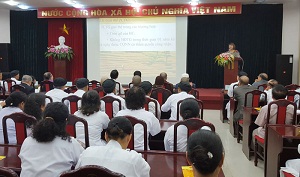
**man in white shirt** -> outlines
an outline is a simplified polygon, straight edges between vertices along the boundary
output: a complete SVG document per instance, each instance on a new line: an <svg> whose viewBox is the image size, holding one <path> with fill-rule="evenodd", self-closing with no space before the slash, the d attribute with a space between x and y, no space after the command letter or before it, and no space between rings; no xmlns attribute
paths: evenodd
<svg viewBox="0 0 300 177"><path fill-rule="evenodd" d="M70 95L67 95L69 94L64 91L66 83L67 83L67 80L63 78L59 78L61 77L57 78L56 78L53 83L54 87L55 88L49 91L44 95L49 96L52 98L53 102L62 102L62 99ZM48 99L47 100L48 102Z"/></svg>
<svg viewBox="0 0 300 177"><path fill-rule="evenodd" d="M274 86L278 85L278 81L277 81L274 79L270 79L267 84L267 88L263 91L267 94L267 102L268 104L273 101L272 94L272 90ZM264 100L264 95L261 95L260 99L263 100Z"/></svg>
<svg viewBox="0 0 300 177"><path fill-rule="evenodd" d="M176 94L171 95L162 106L161 109L163 112L167 112L167 111L171 110L171 117L168 119L173 120L177 120L177 103L181 100L183 100L187 98L196 98L192 95L188 94L191 90L192 89L191 85L187 82L180 82L178 85L178 93ZM179 116L179 120L183 120L181 116Z"/></svg>
<svg viewBox="0 0 300 177"><path fill-rule="evenodd" d="M115 95L116 91L116 82L112 79L108 79L104 81L102 85L103 89L106 94L104 97L109 96L113 97L121 101L121 110L125 109L126 108L125 104L125 100L122 97ZM114 101L113 104L113 117L120 111L119 108L119 103L116 101ZM105 102L101 100L101 111L105 112Z"/></svg>
<svg viewBox="0 0 300 177"><path fill-rule="evenodd" d="M80 78L78 79L77 79L76 83L77 91L72 94L72 93L69 95L75 95L82 98L83 94L88 91L89 80L85 78Z"/></svg>
<svg viewBox="0 0 300 177"><path fill-rule="evenodd" d="M116 94L119 95L119 94L124 95L124 90L121 83L119 81L119 84L117 84L116 85ZM118 78L119 74L117 70L112 70L110 74L111 79L115 80L117 83L116 79ZM119 86L120 85L120 89L119 91Z"/></svg>
<svg viewBox="0 0 300 177"><path fill-rule="evenodd" d="M149 132L153 137L161 131L161 129L159 121L153 114L149 112L144 109L145 99L145 92L139 87L134 87L132 88L131 88L127 91L125 100L127 109L119 111L116 116L131 116L144 121L147 125L147 132L148 130L147 136L149 136ZM144 130L142 125L139 124L134 127L134 149L137 150L144 150ZM149 150L149 145L148 148Z"/></svg>
<svg viewBox="0 0 300 177"><path fill-rule="evenodd" d="M160 119L161 117L161 113L160 106L159 102L155 99L150 97L152 89L152 84L148 81L143 81L140 85L141 88L145 91L146 97L146 98L150 98L154 100L157 104L156 103L157 107L156 107L154 102L149 102L148 106L149 110L148 111L152 113L156 116L156 110L157 112L157 118Z"/></svg>

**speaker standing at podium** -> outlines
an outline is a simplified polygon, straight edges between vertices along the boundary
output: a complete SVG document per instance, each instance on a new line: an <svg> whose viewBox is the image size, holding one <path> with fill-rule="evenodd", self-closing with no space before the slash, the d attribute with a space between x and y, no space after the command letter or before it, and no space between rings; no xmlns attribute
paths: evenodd
<svg viewBox="0 0 300 177"><path fill-rule="evenodd" d="M228 53L232 54L235 58L241 58L241 59L238 63L238 69L239 71L243 71L244 62L241 56L240 55L239 51L235 49L237 48L236 47L234 43L229 43L229 48Z"/></svg>

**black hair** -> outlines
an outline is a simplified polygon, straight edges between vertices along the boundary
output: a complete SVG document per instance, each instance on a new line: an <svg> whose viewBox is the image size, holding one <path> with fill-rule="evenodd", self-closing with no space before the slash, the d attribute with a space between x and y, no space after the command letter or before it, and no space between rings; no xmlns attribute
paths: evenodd
<svg viewBox="0 0 300 177"><path fill-rule="evenodd" d="M24 110L24 111L26 114L34 116L37 120L41 120L43 115L42 114L41 106L45 106L45 102L46 96L44 94L38 93L31 93L25 103Z"/></svg>
<svg viewBox="0 0 300 177"><path fill-rule="evenodd" d="M223 147L222 142L219 136L214 132L207 130L202 130L200 129L195 132L188 138L187 145L187 155L189 160L200 174L205 175L213 173L219 165L223 157Z"/></svg>
<svg viewBox="0 0 300 177"><path fill-rule="evenodd" d="M116 70L112 70L110 74L110 77L113 79L117 79L119 74L117 70L115 69Z"/></svg>
<svg viewBox="0 0 300 177"><path fill-rule="evenodd" d="M144 106L145 102L146 102L145 93L143 89L139 87L131 87L126 93L125 101L126 103L126 107L129 109L134 110L138 110L145 107Z"/></svg>
<svg viewBox="0 0 300 177"><path fill-rule="evenodd" d="M240 71L239 73L238 71L238 75L239 77L244 76L248 76L248 74L246 72L242 71Z"/></svg>
<svg viewBox="0 0 300 177"><path fill-rule="evenodd" d="M33 128L32 137L37 140L35 141L42 142L52 142L55 138L57 136L62 138L60 139L71 141L71 139L69 135L66 131L66 120L69 114L69 112L68 107L64 104L60 102L54 102L47 104L47 105L44 112L44 119L40 120Z"/></svg>
<svg viewBox="0 0 300 177"><path fill-rule="evenodd" d="M276 100L281 99L285 99L287 95L288 92L287 87L286 89L283 85L279 84L275 86L272 88L272 97Z"/></svg>
<svg viewBox="0 0 300 177"><path fill-rule="evenodd" d="M6 106L14 107L18 107L20 103L24 102L24 104L27 99L27 95L23 92L16 91L16 92L11 93L7 99L5 100Z"/></svg>
<svg viewBox="0 0 300 177"><path fill-rule="evenodd" d="M106 133L109 139L117 140L120 139L124 139L126 136L131 134L133 128L131 122L125 117L123 117L119 116L121 117L116 117L112 118L108 125L107 130L106 128Z"/></svg>
<svg viewBox="0 0 300 177"><path fill-rule="evenodd" d="M137 75L141 77L141 71L138 71L138 70L133 73L134 76Z"/></svg>
<svg viewBox="0 0 300 177"><path fill-rule="evenodd" d="M199 113L200 109L198 103L195 99L191 98L186 98L188 99L183 100L180 106L180 114L183 118L184 119L194 118L199 117Z"/></svg>
<svg viewBox="0 0 300 177"><path fill-rule="evenodd" d="M157 76L155 80L155 85L158 86L163 86L165 81L163 77L161 76Z"/></svg>
<svg viewBox="0 0 300 177"><path fill-rule="evenodd" d="M81 102L81 106L80 110L84 116L85 115L88 116L94 113L99 111L100 109L100 98L96 90L90 90L83 94Z"/></svg>

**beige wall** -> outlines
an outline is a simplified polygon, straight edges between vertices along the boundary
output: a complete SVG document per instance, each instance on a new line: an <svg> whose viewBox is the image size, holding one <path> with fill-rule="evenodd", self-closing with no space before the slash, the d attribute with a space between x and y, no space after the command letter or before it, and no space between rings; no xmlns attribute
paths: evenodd
<svg viewBox="0 0 300 177"><path fill-rule="evenodd" d="M0 43L10 43L10 11L5 9L0 9Z"/></svg>

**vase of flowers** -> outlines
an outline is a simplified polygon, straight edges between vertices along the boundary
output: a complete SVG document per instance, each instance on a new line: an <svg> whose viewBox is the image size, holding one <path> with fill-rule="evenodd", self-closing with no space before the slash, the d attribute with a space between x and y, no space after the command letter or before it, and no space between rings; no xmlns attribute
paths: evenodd
<svg viewBox="0 0 300 177"><path fill-rule="evenodd" d="M228 65L233 63L234 61L234 55L230 53L222 53L218 55L215 58L215 63L219 64L217 65L223 67L224 67Z"/></svg>
<svg viewBox="0 0 300 177"><path fill-rule="evenodd" d="M53 57L51 58L58 60L62 60L67 59L69 61L74 58L72 57L75 55L72 48L70 47L68 47L60 48L53 45L49 46L51 47L48 47L46 52L45 53L45 57L49 59L49 57Z"/></svg>

